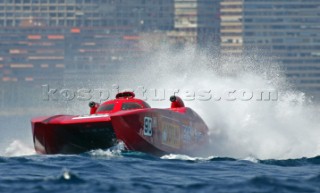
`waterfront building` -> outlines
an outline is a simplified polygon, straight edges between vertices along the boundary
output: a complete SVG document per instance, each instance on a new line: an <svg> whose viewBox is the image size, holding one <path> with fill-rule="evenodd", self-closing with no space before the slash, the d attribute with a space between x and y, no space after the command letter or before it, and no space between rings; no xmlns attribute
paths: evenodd
<svg viewBox="0 0 320 193"><path fill-rule="evenodd" d="M221 43L222 53L227 54L242 54L257 49L273 57L282 65L289 80L299 89L311 93L316 94L320 93L320 0L222 0L221 5Z"/></svg>
<svg viewBox="0 0 320 193"><path fill-rule="evenodd" d="M0 82L15 82L24 81L28 82L47 81L60 81L64 78L74 79L76 74L91 70L102 72L106 70L112 74L113 66L122 63L126 63L126 58L134 59L138 58L145 52L151 51L140 46L148 37L154 45L164 43L182 46L188 44L204 47L219 46L220 21L219 8L221 0L89 0L0 0L0 31L1 35L0 50Z"/></svg>
<svg viewBox="0 0 320 193"><path fill-rule="evenodd" d="M220 41L219 35L220 31L220 16L219 14L220 0L174 0L174 30L168 32L168 36L172 39L174 39L176 44L181 47L187 44L196 45L202 48L207 47L218 46Z"/></svg>
<svg viewBox="0 0 320 193"><path fill-rule="evenodd" d="M140 33L146 33L173 29L173 0L123 0L119 1L113 0L0 0L0 76L0 82L39 81L61 81L65 72L74 72L85 71L90 69L94 69L100 72L107 69L112 65L127 60L125 59L139 56L139 50ZM71 77L69 73L67 77Z"/></svg>

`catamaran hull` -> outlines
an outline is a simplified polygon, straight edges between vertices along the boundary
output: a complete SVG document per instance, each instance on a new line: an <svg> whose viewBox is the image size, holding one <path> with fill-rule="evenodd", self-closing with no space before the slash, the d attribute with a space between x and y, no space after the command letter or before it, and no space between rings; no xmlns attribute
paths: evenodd
<svg viewBox="0 0 320 193"><path fill-rule="evenodd" d="M110 121L103 121L87 123L59 123L59 121L48 121L45 120L41 121L32 121L33 131L33 137L35 149L37 153L44 154L76 154L81 153L95 149L106 149L111 147L116 144L116 138Z"/></svg>
<svg viewBox="0 0 320 193"><path fill-rule="evenodd" d="M31 120L32 124L34 145L37 152L43 154L75 154L97 149L107 149L122 141L128 150L139 151L156 155L162 155L170 153L193 155L201 155L203 150L208 144L208 128L200 116L191 109L185 106L181 98L177 96L170 96L171 108L162 109L152 108L143 100L134 98L135 94L132 92L121 92L116 95L116 99L107 101L102 104L91 102L89 103L90 111L90 115L70 116L72 115L59 115L48 117L38 117Z"/></svg>
<svg viewBox="0 0 320 193"><path fill-rule="evenodd" d="M201 154L203 149L208 143L207 128L204 122L195 112L188 108L184 108L177 111L169 111L165 109L144 109L125 111L121 111L108 117L90 116L86 117L58 116L43 119L39 118L32 121L35 150L41 154L75 154L84 152L95 149L106 149L112 147L119 141L123 141L128 150L139 151L159 156L170 153L193 155L197 155Z"/></svg>

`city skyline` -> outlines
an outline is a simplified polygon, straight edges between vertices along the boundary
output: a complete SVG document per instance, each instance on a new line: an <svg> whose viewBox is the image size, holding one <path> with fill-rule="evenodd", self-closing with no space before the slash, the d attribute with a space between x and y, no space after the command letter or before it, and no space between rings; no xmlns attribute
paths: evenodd
<svg viewBox="0 0 320 193"><path fill-rule="evenodd" d="M221 3L221 47L223 53L234 54L251 53L253 48L257 48L261 50L266 54L272 57L282 65L289 80L300 90L308 92L320 92L320 24L320 1L314 0L307 1L299 0L284 0L280 1L260 0L223 0Z"/></svg>
<svg viewBox="0 0 320 193"><path fill-rule="evenodd" d="M135 0L118 1L114 0L101 0L97 1L85 0L0 0L0 31L1 35L0 52L0 84L43 82L54 81L58 82L66 78L71 80L78 78L76 74L85 72L89 70L95 70L103 76L106 72L112 75L117 74L117 67L133 61L138 61L147 56L158 46L165 45L179 49L183 49L188 44L201 49L205 48L215 54L238 56L249 53L256 49L273 58L281 65L289 81L295 85L297 89L316 95L320 93L320 37L318 24L320 20L320 2L296 0L292 1L242 0L161 0L157 1Z"/></svg>

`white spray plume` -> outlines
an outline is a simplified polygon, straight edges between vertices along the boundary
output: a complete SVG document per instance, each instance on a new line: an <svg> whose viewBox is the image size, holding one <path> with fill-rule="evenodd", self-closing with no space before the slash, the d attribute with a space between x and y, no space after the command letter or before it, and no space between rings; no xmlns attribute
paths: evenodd
<svg viewBox="0 0 320 193"><path fill-rule="evenodd" d="M112 84L118 84L121 90L126 88L137 89L138 86L142 86L148 90L155 89L173 90L178 88L182 92L188 90L210 89L215 94L221 96L228 90L274 90L279 92L279 97L277 101L261 101L253 100L245 101L239 100L233 101L223 100L217 101L212 99L208 101L185 101L186 105L194 109L206 122L210 130L211 146L205 147L206 155L224 156L243 159L249 157L260 159L281 159L305 157L312 157L320 155L320 137L318 105L310 102L304 93L293 90L286 80L285 76L276 62L269 58L265 57L256 50L250 50L251 54L240 56L242 57L221 56L213 51L207 52L198 51L191 46L183 50L175 51L167 47L163 48L151 54L147 59L134 62L123 66L116 78L94 81L90 81L91 87L110 88ZM150 95L147 101L153 107L170 107L169 97L166 93L166 100L150 100ZM68 110L75 114L88 111L84 106L76 103L69 103Z"/></svg>
<svg viewBox="0 0 320 193"><path fill-rule="evenodd" d="M19 140L14 140L6 149L4 155L4 156L9 157L17 157L22 156L33 155L35 154L35 150L33 148L28 145L24 143Z"/></svg>
<svg viewBox="0 0 320 193"><path fill-rule="evenodd" d="M205 101L185 101L186 105L191 107L201 115L210 128L211 146L205 147L209 155L233 157L238 158L254 157L260 159L282 159L304 157L311 157L320 155L320 121L316 118L319 116L318 105L310 102L302 92L294 91L287 82L284 75L276 63L254 51L252 55L237 57L226 57L209 55L192 48L188 48L179 52L173 52L167 48L156 53L134 70L129 71L126 79L130 79L130 84L119 80L118 85L142 85L147 88L191 90L196 91L201 88L210 89L216 93L220 94L229 89L239 90L243 89L252 90L275 90L279 92L279 97L277 101L259 101L255 100L245 101L240 100L232 101L223 100L217 101L213 100ZM153 107L169 107L169 101L149 101Z"/></svg>
<svg viewBox="0 0 320 193"><path fill-rule="evenodd" d="M305 157L312 157L320 155L320 137L318 104L310 103L304 93L292 89L286 80L278 65L271 60L267 59L253 50L251 55L239 57L224 57L217 54L208 54L189 47L181 51L173 51L169 48L164 48L150 55L147 59L124 66L114 78L95 81L90 80L88 85L81 83L87 88L109 88L113 84L118 84L120 89L127 88L135 89L139 86L143 86L148 89L178 89L182 91L187 89L195 91L199 89L209 89L218 95L230 89L238 90L242 89L253 90L267 89L280 91L279 100L275 101L258 101L254 100L246 101L238 100L234 101L220 100L198 101L200 100L185 101L186 106L193 108L202 117L209 127L211 143L206 149L206 155L223 156L243 159L249 157L260 159L281 159ZM71 101L65 102L67 114L77 114L88 113L87 102ZM24 146L14 141L7 150L7 154L16 155L23 155L19 151ZM158 101L146 100L153 107L169 107L170 103L166 94L166 101ZM28 149L24 153L32 154ZM54 100L51 105L56 105Z"/></svg>

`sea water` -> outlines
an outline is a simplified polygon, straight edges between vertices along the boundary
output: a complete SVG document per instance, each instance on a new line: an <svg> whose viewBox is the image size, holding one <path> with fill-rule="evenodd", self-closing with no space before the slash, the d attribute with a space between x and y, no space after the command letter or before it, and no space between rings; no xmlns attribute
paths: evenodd
<svg viewBox="0 0 320 193"><path fill-rule="evenodd" d="M119 150L96 150L79 155L35 155L12 157L0 157L0 192L9 193L23 192L34 193L59 192L94 193L107 192L160 192L229 192L320 192L320 157L282 160L258 160L254 158L238 159L223 157L189 157L185 155L177 155L171 154L160 157L156 157L138 152L123 152Z"/></svg>

